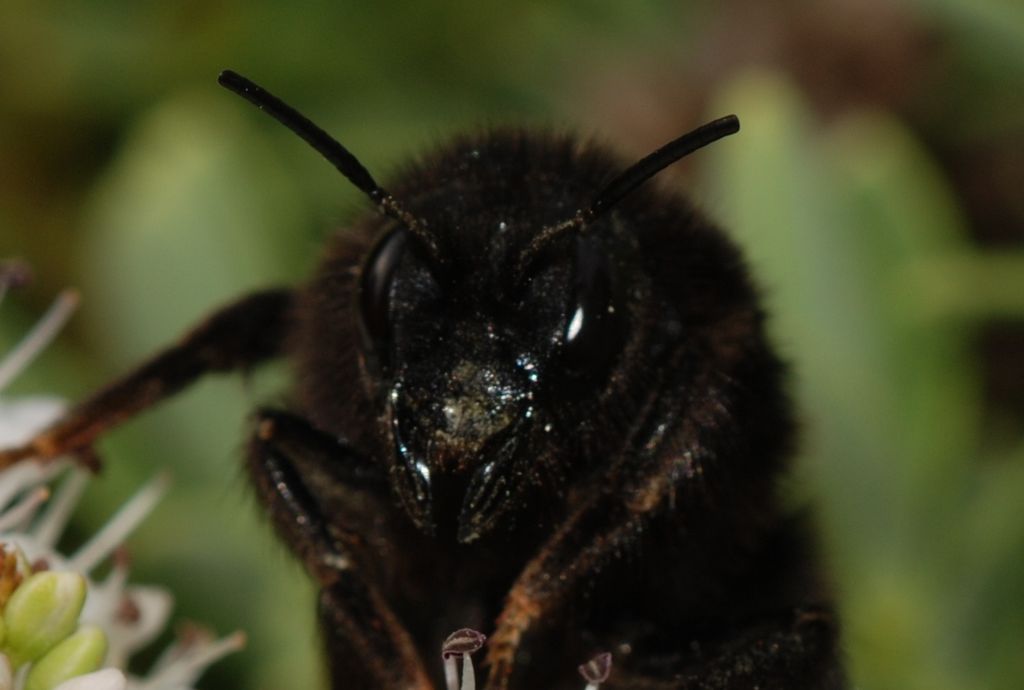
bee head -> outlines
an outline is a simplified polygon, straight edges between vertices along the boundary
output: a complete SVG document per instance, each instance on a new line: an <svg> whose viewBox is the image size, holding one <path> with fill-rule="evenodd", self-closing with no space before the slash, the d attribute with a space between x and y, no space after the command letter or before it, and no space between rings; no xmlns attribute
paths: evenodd
<svg viewBox="0 0 1024 690"><path fill-rule="evenodd" d="M305 117L244 77L225 71L219 80L304 138L377 206L376 240L358 271L353 299L360 360L370 399L378 403L392 486L413 523L427 533L453 525L459 542L471 542L492 531L540 480L545 464L553 475L561 472L552 449L566 447L601 395L607 395L630 331L630 302L643 293L642 271L620 270L637 264L636 239L629 224L618 223L609 210L659 171L693 151L739 130L736 116L724 117L679 137L616 175L604 159L583 164L573 141L565 140L537 151L528 137L510 135L455 147L443 169L408 175L395 196L383 189L348 150Z"/></svg>

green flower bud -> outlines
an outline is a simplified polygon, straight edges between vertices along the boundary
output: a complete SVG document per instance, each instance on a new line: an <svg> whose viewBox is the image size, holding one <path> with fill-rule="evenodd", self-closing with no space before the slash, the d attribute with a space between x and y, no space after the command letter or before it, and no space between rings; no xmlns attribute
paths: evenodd
<svg viewBox="0 0 1024 690"><path fill-rule="evenodd" d="M51 690L66 680L95 671L100 667L104 660L107 649L107 639L105 634L100 628L93 626L85 626L59 643L32 665L26 679L25 690Z"/></svg>
<svg viewBox="0 0 1024 690"><path fill-rule="evenodd" d="M4 610L3 616L7 631L4 648L14 668L39 658L74 631L86 597L86 581L82 575L72 572L43 571L32 575L14 591Z"/></svg>

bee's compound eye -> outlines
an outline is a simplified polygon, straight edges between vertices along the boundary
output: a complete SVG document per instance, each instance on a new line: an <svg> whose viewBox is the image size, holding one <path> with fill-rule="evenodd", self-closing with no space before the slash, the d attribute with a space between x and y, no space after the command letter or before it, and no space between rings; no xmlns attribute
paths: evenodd
<svg viewBox="0 0 1024 690"><path fill-rule="evenodd" d="M621 317L616 309L610 264L606 252L593 238L577 236L572 293L563 339L565 364L569 372L576 376L599 377L606 372L621 346Z"/></svg>
<svg viewBox="0 0 1024 690"><path fill-rule="evenodd" d="M374 354L378 363L385 368L388 363L391 341L391 299L395 274L405 252L407 241L407 232L402 228L397 228L384 236L371 251L363 266L360 279L359 309L361 329L366 350Z"/></svg>

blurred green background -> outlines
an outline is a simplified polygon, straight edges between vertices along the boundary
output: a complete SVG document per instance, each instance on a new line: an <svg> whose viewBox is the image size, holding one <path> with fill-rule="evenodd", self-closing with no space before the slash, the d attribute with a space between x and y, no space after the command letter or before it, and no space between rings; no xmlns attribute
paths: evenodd
<svg viewBox="0 0 1024 690"><path fill-rule="evenodd" d="M511 122L568 127L599 136L633 159L713 116L736 111L744 131L664 173L660 181L690 194L746 247L773 314L774 339L793 368L805 435L788 493L817 507L845 621L845 644L857 688L1024 688L1024 87L1024 5L1017 0L882 0L522 3L34 2L7 0L0 9L0 254L30 260L37 280L3 304L0 346L6 351L63 286L77 286L84 300L71 326L12 392L50 392L76 399L181 333L210 308L256 286L300 281L311 271L321 239L367 203L297 138L215 84L217 71L229 66L265 84L343 140L381 180L399 162L467 126ZM81 530L93 529L157 468L173 468L175 489L132 540L136 580L167 583L178 596L177 616L250 633L250 647L209 672L202 687L312 688L319 678L312 591L262 521L238 467L247 410L285 387L287 371L278 366L242 383L238 378L212 379L109 436L99 448L108 465L80 511Z"/></svg>

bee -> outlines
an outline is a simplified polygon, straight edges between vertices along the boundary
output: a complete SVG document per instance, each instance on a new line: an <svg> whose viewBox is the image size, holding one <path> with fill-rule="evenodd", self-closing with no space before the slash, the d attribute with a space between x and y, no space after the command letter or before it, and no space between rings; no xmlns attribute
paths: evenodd
<svg viewBox="0 0 1024 690"><path fill-rule="evenodd" d="M785 511L776 492L795 441L785 369L765 337L765 315L740 253L726 235L677 194L644 183L678 159L740 129L736 116L723 117L686 134L629 166L603 147L571 136L506 128L460 137L408 166L385 191L347 149L293 108L247 79L225 70L219 82L278 120L317 150L371 201L375 209L329 239L315 275L305 285L256 291L214 312L180 340L82 403L23 447L0 452L0 466L28 457L89 456L99 435L210 373L249 369L271 358L288 358L296 381L288 408L257 410L245 456L253 487L277 531L319 587L318 612L333 689L427 690L441 686L437 652L451 630L468 627L489 631L483 686L488 690L577 688L576 662L607 650L615 660L605 687L626 689L840 688L844 685L836 620L804 517Z"/></svg>

